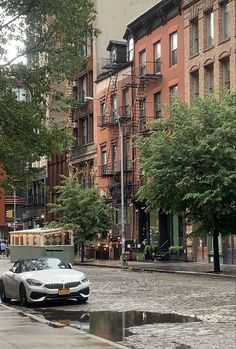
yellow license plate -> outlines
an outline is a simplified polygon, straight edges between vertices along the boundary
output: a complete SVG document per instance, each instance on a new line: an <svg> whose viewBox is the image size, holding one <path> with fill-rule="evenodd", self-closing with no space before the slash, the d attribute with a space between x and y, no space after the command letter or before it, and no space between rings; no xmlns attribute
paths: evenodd
<svg viewBox="0 0 236 349"><path fill-rule="evenodd" d="M70 294L70 290L68 289L60 289L58 292L59 295L69 295Z"/></svg>

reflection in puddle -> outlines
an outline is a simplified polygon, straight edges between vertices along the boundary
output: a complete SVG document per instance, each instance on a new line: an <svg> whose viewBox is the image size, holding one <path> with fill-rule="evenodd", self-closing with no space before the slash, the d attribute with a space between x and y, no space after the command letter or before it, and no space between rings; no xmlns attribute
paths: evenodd
<svg viewBox="0 0 236 349"><path fill-rule="evenodd" d="M101 337L117 342L124 340L124 337L130 336L129 327L140 326L147 324L162 323L177 323L196 322L201 320L188 316L184 316L176 314L163 314L150 312L130 311L125 312L105 311L84 312L70 311L64 311L52 309L42 309L41 312L47 320L60 322L64 325L72 325L77 327L82 330L95 335Z"/></svg>

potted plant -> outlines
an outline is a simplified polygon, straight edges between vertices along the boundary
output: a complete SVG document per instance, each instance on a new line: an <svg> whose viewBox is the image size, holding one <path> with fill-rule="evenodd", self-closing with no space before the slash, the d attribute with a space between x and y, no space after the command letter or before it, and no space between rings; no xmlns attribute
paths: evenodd
<svg viewBox="0 0 236 349"><path fill-rule="evenodd" d="M170 260L175 261L185 261L185 257L184 250L183 246L176 245L174 246L170 246L169 249L170 256Z"/></svg>

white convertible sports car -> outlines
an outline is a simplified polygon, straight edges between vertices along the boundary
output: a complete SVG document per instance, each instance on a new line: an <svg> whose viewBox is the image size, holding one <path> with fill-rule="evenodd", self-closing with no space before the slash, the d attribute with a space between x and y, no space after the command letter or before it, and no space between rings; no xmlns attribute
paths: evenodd
<svg viewBox="0 0 236 349"><path fill-rule="evenodd" d="M84 304L88 299L90 291L89 286L89 281L85 274L81 272L73 270L71 264L67 265L57 258L40 258L36 259L22 259L17 261L10 270L2 274L0 280L0 296L3 303L14 299L19 300L22 306L26 306L28 303L41 302L47 299L53 299L74 298Z"/></svg>

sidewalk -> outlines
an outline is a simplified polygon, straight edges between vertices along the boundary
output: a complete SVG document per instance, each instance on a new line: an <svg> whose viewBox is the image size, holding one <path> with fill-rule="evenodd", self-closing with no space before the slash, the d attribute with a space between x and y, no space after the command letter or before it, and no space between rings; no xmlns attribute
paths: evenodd
<svg viewBox="0 0 236 349"><path fill-rule="evenodd" d="M22 312L13 308L0 304L0 348L11 349L66 349L78 348L83 349L114 349L118 348L123 349L128 349L127 347L111 342L111 341L88 334L78 329L71 327L65 327L58 323L53 323L33 315L26 312Z"/></svg>
<svg viewBox="0 0 236 349"><path fill-rule="evenodd" d="M130 269L136 271L147 271L167 273L176 273L192 275L201 275L223 277L227 277L236 278L236 265L226 265L228 264L221 265L221 273L213 273L213 263L185 262L166 262L154 261L156 262L148 261L128 261L128 266L127 264L126 269ZM78 256L75 260L75 264L78 265L104 267L121 268L121 262L117 260L86 260L82 264Z"/></svg>

